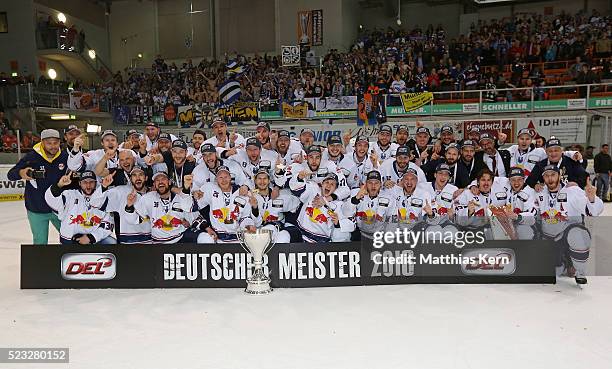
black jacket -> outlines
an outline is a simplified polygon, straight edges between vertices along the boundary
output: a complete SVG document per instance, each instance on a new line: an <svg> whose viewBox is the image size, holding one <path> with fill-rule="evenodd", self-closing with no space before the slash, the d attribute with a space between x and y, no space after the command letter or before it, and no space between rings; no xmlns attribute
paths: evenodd
<svg viewBox="0 0 612 369"><path fill-rule="evenodd" d="M500 149L502 150L497 150L499 153L501 157L503 165L504 165L505 173L508 174L510 170L511 166L510 164L511 160L511 155L509 151L504 149ZM487 167L486 163L484 160L484 155L486 155L483 150L475 154L474 159L480 161L483 163L485 167Z"/></svg>
<svg viewBox="0 0 612 369"><path fill-rule="evenodd" d="M562 182L576 182L583 190L585 186L588 174L581 164L566 156L562 156L560 169L561 171ZM545 166L548 165L548 159L544 159L536 164L526 181L526 184L533 187L538 183L543 183L542 173Z"/></svg>
<svg viewBox="0 0 612 369"><path fill-rule="evenodd" d="M453 166L451 168L451 175L449 183L454 185L459 188L466 188L472 180L470 177L468 170L464 164L458 162ZM433 182L435 179L434 175L436 167L441 163L446 163L446 159L442 158L434 161L430 161L420 167L425 173L428 181ZM455 166L457 167L456 176L454 175L455 171L454 170Z"/></svg>
<svg viewBox="0 0 612 369"><path fill-rule="evenodd" d="M470 163L466 163L461 159L460 159L458 164L464 167L465 170L468 175L469 180L470 182L476 179L477 174L483 169L488 167L486 165L482 160L482 158L478 159L476 155Z"/></svg>
<svg viewBox="0 0 612 369"><path fill-rule="evenodd" d="M594 169L595 173L604 173L606 174L612 171L612 158L609 154L598 153L594 158Z"/></svg>

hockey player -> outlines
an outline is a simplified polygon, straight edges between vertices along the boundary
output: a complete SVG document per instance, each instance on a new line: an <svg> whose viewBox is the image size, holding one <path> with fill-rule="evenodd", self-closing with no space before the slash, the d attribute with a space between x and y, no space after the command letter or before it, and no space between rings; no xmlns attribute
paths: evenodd
<svg viewBox="0 0 612 369"><path fill-rule="evenodd" d="M146 165L152 165L158 163L164 163L170 176L171 182L173 186L182 189L185 176L192 174L196 166L195 160L192 157L191 161L187 161L187 155L188 149L187 144L183 141L179 139L172 142L172 147L170 151L165 151L159 154L151 154L145 160Z"/></svg>
<svg viewBox="0 0 612 369"><path fill-rule="evenodd" d="M138 196L135 190L128 194L125 209L125 218L126 222L137 225L147 221L151 223L151 237L153 243L164 243L171 244L179 242L194 242L197 236L189 229L197 214L197 208L192 197L181 193L176 194L171 191L170 178L166 172L158 172L153 175L153 185L154 191L149 192L143 196ZM192 178L185 177L185 186L190 187Z"/></svg>
<svg viewBox="0 0 612 369"><path fill-rule="evenodd" d="M85 171L80 174L79 181L79 189L74 190L66 189L72 182L71 173L62 176L58 183L48 188L45 194L45 199L49 206L56 211L61 222L60 233L60 244L115 244L116 240L111 236L114 226L112 218L104 206L97 208L90 203L90 199L96 188L97 183L96 176L92 171Z"/></svg>
<svg viewBox="0 0 612 369"><path fill-rule="evenodd" d="M153 121L148 121L145 126L145 130L144 139L146 144L145 147L147 152L151 150L157 146L159 138L162 137L161 134L162 133L158 123L152 122ZM171 134L164 133L163 137L167 137L170 143L178 138Z"/></svg>
<svg viewBox="0 0 612 369"><path fill-rule="evenodd" d="M187 153L188 158L192 156L195 160L196 164L200 164L202 161L202 156L201 147L203 143L206 139L206 133L202 130L198 129L194 131L192 137L191 144L188 148Z"/></svg>
<svg viewBox="0 0 612 369"><path fill-rule="evenodd" d="M227 159L219 159L215 147L210 143L205 143L201 146L202 158L202 162L193 169L193 187L194 191L197 191L206 183L215 181L217 169L222 166L225 166L229 168L233 176L234 183L240 186L249 184L248 179L245 175L242 169L237 162Z"/></svg>
<svg viewBox="0 0 612 369"><path fill-rule="evenodd" d="M344 214L349 214L355 217L357 227L362 237L372 239L374 232L384 230L389 217L393 215L394 205L390 198L379 196L382 188L382 179L379 171L373 170L367 174L365 183L359 188L352 190L350 200L345 202L343 205Z"/></svg>
<svg viewBox="0 0 612 369"><path fill-rule="evenodd" d="M509 182L507 205L511 205L506 211L506 215L513 220L514 225L518 239L535 239L535 231L534 229L536 212L535 203L536 192L530 187L525 185L524 168L518 167L512 167L508 175Z"/></svg>
<svg viewBox="0 0 612 369"><path fill-rule="evenodd" d="M341 170L347 182L348 188L358 188L360 185L360 174L357 165L351 156L345 156L343 152L344 148L340 136L336 135L333 135L328 138L327 147L322 154L322 161L330 161L334 163L339 170Z"/></svg>
<svg viewBox="0 0 612 369"><path fill-rule="evenodd" d="M434 182L434 175L439 164L446 163L451 171L450 175L449 182L459 188L464 188L471 182L466 167L458 164L460 156L460 150L458 144L452 143L446 147L444 158L430 161L420 167L425 172L426 178L430 181Z"/></svg>
<svg viewBox="0 0 612 369"><path fill-rule="evenodd" d="M392 128L388 125L380 125L378 136L378 142L370 144L370 153L373 152L380 161L383 161L390 158L395 156L397 148L400 146L396 143L391 142L392 132Z"/></svg>
<svg viewBox="0 0 612 369"><path fill-rule="evenodd" d="M414 163L410 162L410 149L406 146L397 148L395 158L390 158L384 161L379 168L375 166L372 168L380 171L384 187L388 189L392 188L397 185L409 167L418 173L419 181L422 183L427 181L424 171Z"/></svg>
<svg viewBox="0 0 612 369"><path fill-rule="evenodd" d="M542 148L536 148L532 141L531 131L527 128L519 130L517 137L517 144L509 147L508 150L511 155L510 165L513 167L523 168L524 176L528 177L536 164L546 158L546 151Z"/></svg>
<svg viewBox="0 0 612 369"><path fill-rule="evenodd" d="M427 219L431 219L435 217L432 207L433 199L428 191L418 187L420 175L414 168L407 168L402 177L400 182L394 188L386 189L380 195L392 199L394 205L393 214L387 228L390 231L399 228L405 228L412 229L418 225L422 225L423 220Z"/></svg>
<svg viewBox="0 0 612 369"><path fill-rule="evenodd" d="M313 243L321 243L341 241L346 241L350 240L350 233L354 231L355 227L354 222L344 215L342 208L342 202L337 200L334 194L338 187L338 178L336 174L332 172L327 173L319 184L312 180L309 180L311 172L307 169L303 169L290 179L289 186L294 195L298 197L303 204L297 218L297 224L302 234L302 238L304 242ZM313 147L309 147L309 151L311 151Z"/></svg>
<svg viewBox="0 0 612 369"><path fill-rule="evenodd" d="M290 243L290 235L288 231L284 229L284 222L285 218L284 213L291 211L295 211L299 205L297 198L293 196L279 195L278 190L272 191L269 171L261 168L255 176L255 188L249 192L249 202L251 206L251 214L257 228L269 229L273 231L273 238L275 243Z"/></svg>
<svg viewBox="0 0 612 369"><path fill-rule="evenodd" d="M452 174L452 170L447 163L440 163L436 168L434 176L436 177L434 181L419 184L419 188L422 188L428 191L432 200L432 209L440 217L452 218L454 214L453 201L454 195L458 188L449 181Z"/></svg>
<svg viewBox="0 0 612 369"><path fill-rule="evenodd" d="M205 183L199 190L204 194L198 201L199 209L210 208L208 224L203 223L199 225L199 230L204 230L205 232L200 233L197 239L197 243L234 242L238 241L236 233L239 229L244 229L255 232L254 222L251 215L251 207L248 200L248 190L245 188L240 189L236 186L232 185L230 169L225 166L220 166L217 171L216 179L215 183Z"/></svg>
<svg viewBox="0 0 612 369"><path fill-rule="evenodd" d="M273 150L272 144L270 136L271 131L270 124L266 122L262 121L257 123L256 130L256 135L254 136L260 143L262 148L268 150Z"/></svg>
<svg viewBox="0 0 612 369"><path fill-rule="evenodd" d="M69 153L67 165L70 170L75 171L82 171L86 170L93 171L100 160L107 158L106 168L109 169L118 167L118 146L117 135L111 130L107 130L102 133L101 137L102 149L91 150L86 153L82 153L83 139L81 135L74 140L73 150Z"/></svg>
<svg viewBox="0 0 612 369"><path fill-rule="evenodd" d="M107 166L108 162L112 160L115 154L113 151L107 150L94 168L94 173L99 177L105 177L112 173L117 173L113 178L113 182L110 186L118 186L128 184L130 183L129 175L136 164L136 160L134 152L131 150L126 149L118 152L117 156L118 158L118 167L108 169Z"/></svg>
<svg viewBox="0 0 612 369"><path fill-rule="evenodd" d="M216 147L220 147L225 149L229 149L233 147L244 147L245 143L244 137L233 130L230 135L227 131L227 125L225 121L221 118L217 116L212 119L211 128L214 134L215 135L204 141L204 143L209 143Z"/></svg>
<svg viewBox="0 0 612 369"><path fill-rule="evenodd" d="M118 174L114 172L106 176L103 180L101 185L95 191L90 201L93 206L98 208L105 207L107 212L114 212L118 213L120 221L117 237L118 243L123 244L145 244L151 242L151 224L149 219L144 219L140 224L132 224L123 220L129 216L125 211L128 195L134 192L138 200L147 193L148 189L146 185L147 179L146 175L143 169L139 167L135 167L129 174L130 178L130 184L109 188L112 186L114 179Z"/></svg>
<svg viewBox="0 0 612 369"><path fill-rule="evenodd" d="M289 132L285 130L282 130L277 133L275 145L276 147L276 152L280 155L282 159L281 163L283 167L290 165L295 162L301 163L305 155L305 154L299 141L291 139Z"/></svg>
<svg viewBox="0 0 612 369"><path fill-rule="evenodd" d="M244 149L235 147L221 152L220 157L223 159L229 159L234 161L239 164L245 176L248 180L248 187L252 189L254 186L254 179L255 175L260 168L265 168L271 172L278 159L278 154L270 150L263 149L259 140L255 137L251 137L246 140L246 145Z"/></svg>
<svg viewBox="0 0 612 369"><path fill-rule="evenodd" d="M590 233L584 226L584 216L599 216L603 211L603 201L596 196L596 188L588 182L585 191L576 186L568 186L563 184L559 167L555 165L546 165L542 171L545 187L536 197L536 205L541 221L541 229L544 237L554 239L558 247L557 274L560 275L564 272L570 276L574 275L577 284L587 284L586 273L586 263L588 259L591 239Z"/></svg>

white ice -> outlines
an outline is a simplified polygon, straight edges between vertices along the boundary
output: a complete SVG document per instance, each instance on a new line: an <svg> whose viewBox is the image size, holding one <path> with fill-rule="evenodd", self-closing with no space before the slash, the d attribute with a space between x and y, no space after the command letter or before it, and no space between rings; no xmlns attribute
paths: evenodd
<svg viewBox="0 0 612 369"><path fill-rule="evenodd" d="M70 364L0 364L0 368L150 369L235 368L417 368L574 369L578 368L607 369L612 368L612 277L589 277L589 284L581 291L572 280L562 278L557 285L416 285L295 289L280 289L267 296L247 296L239 289L97 290L19 290L19 244L30 242L31 238L22 203L0 203L0 347L70 347ZM596 237L607 238L607 230L596 231Z"/></svg>

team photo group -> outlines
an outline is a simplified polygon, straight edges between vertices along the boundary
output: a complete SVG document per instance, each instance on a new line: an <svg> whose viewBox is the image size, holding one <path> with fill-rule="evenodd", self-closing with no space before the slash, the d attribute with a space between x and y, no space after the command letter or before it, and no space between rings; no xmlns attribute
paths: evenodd
<svg viewBox="0 0 612 369"><path fill-rule="evenodd" d="M47 244L49 220L60 232L60 244L229 243L237 242L237 232L254 232L259 228L270 229L276 243L304 242L309 243L346 242L370 239L376 232L400 229L457 232L468 230L484 232L486 239L497 239L501 229L501 239L553 239L560 242L558 272L575 277L578 283L586 283L585 266L589 253L590 235L583 218L602 214L604 206L582 163L586 160L578 151L566 151L556 137L546 139L543 147L536 147L533 130L523 129L517 133L516 144L507 145L507 134L472 131L460 138L450 125L441 127L436 138L424 124L418 123L412 138L407 125L379 125L376 137L352 136L351 131L329 137L326 146L316 145L314 131L305 128L295 138L288 130L272 130L267 122L258 122L255 136L247 138L229 129L224 119L215 118L211 123L212 135L196 129L189 143L161 130L158 124L149 122L142 133L132 129L120 137L111 130L101 133L101 149L83 152L83 134L77 126L69 126L62 134L50 128L41 133L41 142L9 171L9 178L26 180L26 205L35 243ZM49 218L39 219L41 214L49 214Z"/></svg>

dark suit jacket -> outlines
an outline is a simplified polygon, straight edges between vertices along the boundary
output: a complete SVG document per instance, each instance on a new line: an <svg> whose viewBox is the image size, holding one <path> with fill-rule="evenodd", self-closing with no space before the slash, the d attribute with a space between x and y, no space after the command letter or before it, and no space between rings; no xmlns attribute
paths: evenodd
<svg viewBox="0 0 612 369"><path fill-rule="evenodd" d="M511 155L509 151L508 150L500 149L502 150L498 150L502 160L506 174L508 174L510 170ZM474 159L480 161L485 165L483 166L487 167L486 163L484 160L484 155L486 155L483 150L475 154Z"/></svg>
<svg viewBox="0 0 612 369"><path fill-rule="evenodd" d="M580 187L584 189L588 175L588 174L581 164L566 156L562 156L560 170L561 168L562 181L565 180L569 182L576 182ZM548 165L548 159L544 159L536 164L530 174L525 183L533 188L538 183L543 183L542 173L545 166Z"/></svg>

